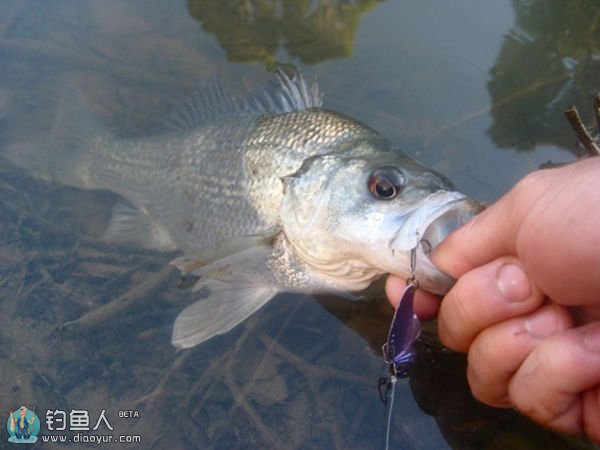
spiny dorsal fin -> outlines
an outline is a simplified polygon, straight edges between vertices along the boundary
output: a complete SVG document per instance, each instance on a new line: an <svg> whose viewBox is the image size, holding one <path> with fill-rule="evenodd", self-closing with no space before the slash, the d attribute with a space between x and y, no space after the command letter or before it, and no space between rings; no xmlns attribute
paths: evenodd
<svg viewBox="0 0 600 450"><path fill-rule="evenodd" d="M293 67L290 74L281 67L276 69L275 73L263 86L241 98L237 98L230 92L215 78L210 79L200 85L196 90L186 101L183 106L174 112L168 122L168 126L173 129L190 129L205 121L219 117L252 114L275 114L301 110L322 106L322 96L316 80L308 84L299 68Z"/></svg>
<svg viewBox="0 0 600 450"><path fill-rule="evenodd" d="M280 67L276 69L275 74L262 89L255 93L252 93L242 100L245 109L249 111L267 113L281 113L302 110L315 107L320 107L322 104L322 94L315 79L310 84L307 84L302 72L299 68L295 67L291 68L291 74L288 74L284 68Z"/></svg>

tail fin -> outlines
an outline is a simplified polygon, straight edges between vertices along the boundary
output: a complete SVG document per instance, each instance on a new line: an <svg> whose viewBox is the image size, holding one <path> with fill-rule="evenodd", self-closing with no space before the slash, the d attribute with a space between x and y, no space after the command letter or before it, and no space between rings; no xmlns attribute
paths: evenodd
<svg viewBox="0 0 600 450"><path fill-rule="evenodd" d="M10 145L3 154L15 166L25 169L33 176L58 182L77 187L91 187L88 174L90 167L91 155L94 150L95 144L102 137L111 137L110 133L94 118L89 109L79 90L72 86L68 86L63 91L54 123L52 127L48 141L44 143L31 143Z"/></svg>

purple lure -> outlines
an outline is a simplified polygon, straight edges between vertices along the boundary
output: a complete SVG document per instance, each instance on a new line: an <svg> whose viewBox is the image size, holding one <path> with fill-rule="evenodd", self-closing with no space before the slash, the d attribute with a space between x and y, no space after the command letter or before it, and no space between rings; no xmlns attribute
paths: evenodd
<svg viewBox="0 0 600 450"><path fill-rule="evenodd" d="M406 372L413 361L415 356L415 352L413 346L419 336L421 330L419 320L414 312L413 307L414 295L418 286L410 282L404 291L399 305L395 312L389 331L387 341L382 348L383 356L385 361L390 367L392 374L399 376L406 376Z"/></svg>

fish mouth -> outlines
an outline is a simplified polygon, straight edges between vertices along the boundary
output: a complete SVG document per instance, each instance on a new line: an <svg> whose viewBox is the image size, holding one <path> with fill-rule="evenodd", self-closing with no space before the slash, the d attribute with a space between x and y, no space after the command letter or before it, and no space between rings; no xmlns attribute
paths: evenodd
<svg viewBox="0 0 600 450"><path fill-rule="evenodd" d="M438 215L426 226L425 231L421 234L420 245L425 256L429 257L432 252L448 235L468 222L470 219L483 210L483 206L479 203L469 198L457 201L454 205L451 204L449 209L446 209Z"/></svg>
<svg viewBox="0 0 600 450"><path fill-rule="evenodd" d="M416 208L390 241L390 248L394 251L398 251L404 259L412 250L416 248L416 277L419 284L424 290L437 294L443 295L451 288L455 280L437 268L430 258L433 251L448 235L466 223L484 209L481 204L455 191L442 191L431 194L423 203L429 208ZM402 264L407 264L406 258Z"/></svg>
<svg viewBox="0 0 600 450"><path fill-rule="evenodd" d="M423 288L433 293L443 295L451 288L455 280L443 272L434 265L430 258L433 251L444 239L454 231L470 221L473 217L484 209L483 205L469 198L465 198L452 202L445 207L427 223L423 227L423 232L419 233L420 237L420 241L417 245L417 273L420 274L423 281L419 280Z"/></svg>

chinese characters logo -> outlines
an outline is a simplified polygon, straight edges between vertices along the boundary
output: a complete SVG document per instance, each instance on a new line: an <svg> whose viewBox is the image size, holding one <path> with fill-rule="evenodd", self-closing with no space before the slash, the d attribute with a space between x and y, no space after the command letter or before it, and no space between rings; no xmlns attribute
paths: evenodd
<svg viewBox="0 0 600 450"><path fill-rule="evenodd" d="M87 410L74 410L69 411L68 417L69 419L67 423L67 412L60 410L47 410L46 415L46 424L49 431L62 431L67 430L67 425L69 431L97 431L102 422L110 431L115 430L108 421L105 414L107 410L103 409L94 426L90 428L90 416Z"/></svg>

